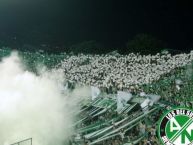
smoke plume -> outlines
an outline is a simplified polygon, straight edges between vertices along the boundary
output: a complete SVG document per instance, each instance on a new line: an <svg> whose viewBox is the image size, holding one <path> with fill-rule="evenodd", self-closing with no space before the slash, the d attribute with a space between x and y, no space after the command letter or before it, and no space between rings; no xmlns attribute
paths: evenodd
<svg viewBox="0 0 193 145"><path fill-rule="evenodd" d="M44 70L40 75L36 75L32 73L25 70L23 66L21 61L16 53L12 53L10 57L4 58L0 64L0 145L9 145L15 142L28 138L33 138L33 145L62 145L74 131L70 126L73 124L74 117L72 113L77 111L79 109L77 104L82 96L88 96L89 92L84 90L81 94L81 88L75 91L76 93L72 93L73 97L65 92L61 93L61 87L64 82L62 78L65 78L60 71L54 71L48 72Z"/></svg>

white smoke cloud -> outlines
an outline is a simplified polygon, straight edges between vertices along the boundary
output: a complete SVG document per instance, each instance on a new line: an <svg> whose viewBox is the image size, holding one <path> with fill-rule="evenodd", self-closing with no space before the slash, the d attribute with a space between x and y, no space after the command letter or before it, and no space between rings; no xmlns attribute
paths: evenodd
<svg viewBox="0 0 193 145"><path fill-rule="evenodd" d="M63 83L63 79L64 77L60 71L44 72L42 75L38 76L30 72L24 70L21 62L19 58L16 53L12 53L10 57L4 58L0 64L0 145L8 145L26 138L33 138L33 144L38 145L62 145L73 132L73 129L69 127L73 124L74 115L70 114L71 110L75 111L79 109L77 104L82 96L88 96L89 92L85 88L82 93L79 89L74 91L80 93L73 93L73 96L65 93L61 94L58 83Z"/></svg>

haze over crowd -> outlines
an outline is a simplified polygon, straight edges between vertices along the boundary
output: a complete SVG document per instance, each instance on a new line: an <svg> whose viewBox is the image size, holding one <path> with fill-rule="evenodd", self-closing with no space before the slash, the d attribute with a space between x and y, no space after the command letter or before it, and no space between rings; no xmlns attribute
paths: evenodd
<svg viewBox="0 0 193 145"><path fill-rule="evenodd" d="M4 58L0 64L0 112L1 116L0 125L0 133L1 135L0 140L0 144L4 145L8 145L21 140L28 138L33 138L33 143L37 145L54 145L52 144L62 145L71 134L74 131L69 127L72 125L74 118L72 111L76 111L78 107L77 103L85 96L89 96L89 91L87 91L87 88L82 89L75 89L72 93L73 99L70 94L64 91L61 94L61 89L60 87L61 83L64 83L61 78L62 74L60 74L58 70L53 70L49 72L44 70L43 73L38 76L30 72L26 71L20 59L16 53L12 53L10 57Z"/></svg>

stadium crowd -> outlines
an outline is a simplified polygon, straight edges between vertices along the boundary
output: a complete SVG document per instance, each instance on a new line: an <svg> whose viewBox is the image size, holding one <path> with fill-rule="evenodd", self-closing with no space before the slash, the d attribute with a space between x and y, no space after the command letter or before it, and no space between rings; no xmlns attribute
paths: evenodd
<svg viewBox="0 0 193 145"><path fill-rule="evenodd" d="M64 71L66 78L70 81L88 85L93 86L104 87L109 88L113 86L121 90L125 88L129 88L131 85L135 85L148 84L153 82L159 80L162 75L169 73L173 70L177 68L185 66L193 60L193 51L188 54L180 54L171 56L171 54L163 55L159 54L155 55L146 55L134 54L132 53L128 55L85 55L81 54L76 56L68 56L61 64L61 66Z"/></svg>
<svg viewBox="0 0 193 145"><path fill-rule="evenodd" d="M193 51L189 52L191 53L185 54L185 53L172 56L171 54L167 54L147 55L134 54L132 53L128 55L85 55L81 54L76 56L67 56L62 62L60 66L63 70L66 78L69 82L69 84L74 84L94 86L99 87L101 91L109 94L113 93L117 93L117 90L129 91L139 95L142 92L161 95L163 100L167 100L170 99L170 101L178 105L182 101L193 101L189 99L191 99L193 95L191 91L193 87L192 81L193 77L193 69L192 65L193 55Z"/></svg>

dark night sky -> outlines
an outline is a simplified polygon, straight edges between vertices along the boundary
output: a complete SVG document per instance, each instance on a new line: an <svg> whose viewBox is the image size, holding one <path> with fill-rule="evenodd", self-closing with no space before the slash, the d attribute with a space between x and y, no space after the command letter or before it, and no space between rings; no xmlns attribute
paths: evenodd
<svg viewBox="0 0 193 145"><path fill-rule="evenodd" d="M167 43L170 48L181 49L189 47L193 47L193 0L118 0L44 0L0 0L0 39L8 43L13 43L15 40L17 44L21 45L26 44L40 44L44 43L54 45L68 45L80 42L86 40L95 40L102 43L108 47L124 47L128 39L132 39L136 34L143 33L148 33Z"/></svg>

